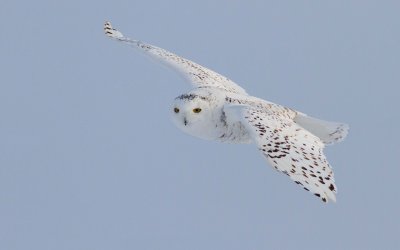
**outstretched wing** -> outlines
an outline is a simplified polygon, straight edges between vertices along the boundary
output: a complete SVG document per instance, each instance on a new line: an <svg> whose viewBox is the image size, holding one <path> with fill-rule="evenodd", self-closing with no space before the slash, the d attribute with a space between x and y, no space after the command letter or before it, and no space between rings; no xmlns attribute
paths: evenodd
<svg viewBox="0 0 400 250"><path fill-rule="evenodd" d="M275 169L287 175L296 183L300 185L306 190L311 192L320 198L326 203L329 199L335 201L336 187L334 182L333 173L331 168L323 153L324 143L317 137L298 125L290 119L268 111L247 106L233 105L227 104L224 111L235 120L240 121L247 129L262 154Z"/></svg>
<svg viewBox="0 0 400 250"><path fill-rule="evenodd" d="M215 72L189 60L183 58L163 49L135 40L125 37L121 32L113 28L110 22L105 22L104 27L105 34L109 37L116 40L138 48L155 59L162 62L167 66L179 72L191 83L196 87L214 87L222 89L229 92L247 95L246 91L238 85L229 79Z"/></svg>

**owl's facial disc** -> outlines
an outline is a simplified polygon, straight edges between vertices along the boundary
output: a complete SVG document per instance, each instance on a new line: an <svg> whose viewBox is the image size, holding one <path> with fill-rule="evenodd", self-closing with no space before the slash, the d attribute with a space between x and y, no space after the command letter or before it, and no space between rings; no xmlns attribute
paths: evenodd
<svg viewBox="0 0 400 250"><path fill-rule="evenodd" d="M199 95L193 94L185 94L176 98L171 108L172 114L172 118L175 124L182 129L190 133L195 131L204 126L206 121L209 121L210 117L210 108L210 104L209 100L205 97Z"/></svg>

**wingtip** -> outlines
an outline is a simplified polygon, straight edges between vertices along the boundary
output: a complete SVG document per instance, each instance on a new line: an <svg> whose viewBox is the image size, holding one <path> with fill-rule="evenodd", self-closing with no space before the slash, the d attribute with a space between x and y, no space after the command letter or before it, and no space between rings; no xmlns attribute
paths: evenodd
<svg viewBox="0 0 400 250"><path fill-rule="evenodd" d="M313 194L318 197L322 202L326 204L326 203L331 202L336 203L336 195L334 191L330 192L331 191L324 191L322 192L318 192ZM305 190L309 191L308 189Z"/></svg>
<svg viewBox="0 0 400 250"><path fill-rule="evenodd" d="M333 194L329 196L329 200L333 202L334 203L336 203L336 196L337 195Z"/></svg>
<svg viewBox="0 0 400 250"><path fill-rule="evenodd" d="M111 38L117 39L122 38L123 38L123 34L119 31L112 27L112 26L111 22L107 21L105 21L104 26L104 31L105 35Z"/></svg>

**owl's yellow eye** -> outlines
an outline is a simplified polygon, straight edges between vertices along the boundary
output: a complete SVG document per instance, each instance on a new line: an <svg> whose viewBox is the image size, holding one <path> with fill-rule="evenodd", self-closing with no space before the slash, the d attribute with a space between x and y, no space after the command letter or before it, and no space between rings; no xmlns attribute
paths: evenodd
<svg viewBox="0 0 400 250"><path fill-rule="evenodd" d="M200 108L196 108L192 110L194 111L192 112L196 113L200 113L202 109Z"/></svg>
<svg viewBox="0 0 400 250"><path fill-rule="evenodd" d="M178 110L180 109L175 107L174 110L175 113L179 113L180 110Z"/></svg>

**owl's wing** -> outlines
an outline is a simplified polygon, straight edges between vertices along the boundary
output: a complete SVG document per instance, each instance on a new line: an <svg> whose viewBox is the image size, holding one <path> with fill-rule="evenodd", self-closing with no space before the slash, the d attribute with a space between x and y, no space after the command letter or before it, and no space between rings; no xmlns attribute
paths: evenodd
<svg viewBox="0 0 400 250"><path fill-rule="evenodd" d="M295 123L284 114L280 115L275 112L271 112L267 110L247 106L226 104L224 109L227 116L231 117L232 121L240 121L248 131L253 139L259 150L268 161L274 168L290 177L293 181L301 186L306 190L311 192L325 202L329 199L335 201L336 188L332 170L326 158L323 153L324 143L317 137Z"/></svg>
<svg viewBox="0 0 400 250"><path fill-rule="evenodd" d="M229 79L213 71L187 59L183 58L163 49L135 40L125 37L121 32L113 28L110 22L105 22L104 27L105 34L109 37L118 41L123 42L134 47L138 48L147 54L171 68L181 73L190 83L196 87L214 87L222 89L229 92L247 95L246 91L238 85Z"/></svg>

